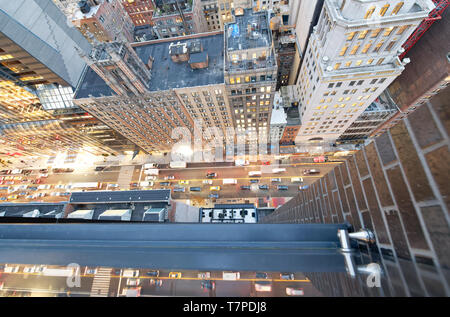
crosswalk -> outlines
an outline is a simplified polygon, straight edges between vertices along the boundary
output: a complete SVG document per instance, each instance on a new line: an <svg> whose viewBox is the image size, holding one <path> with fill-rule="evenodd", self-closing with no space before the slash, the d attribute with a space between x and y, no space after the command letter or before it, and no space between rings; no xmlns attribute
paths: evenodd
<svg viewBox="0 0 450 317"><path fill-rule="evenodd" d="M117 182L120 188L123 189L128 189L132 180L133 175L135 167L133 166L122 166L120 169L119 176Z"/></svg>
<svg viewBox="0 0 450 317"><path fill-rule="evenodd" d="M112 268L99 268L96 273L93 282L90 294L90 297L108 297L111 278L111 274Z"/></svg>

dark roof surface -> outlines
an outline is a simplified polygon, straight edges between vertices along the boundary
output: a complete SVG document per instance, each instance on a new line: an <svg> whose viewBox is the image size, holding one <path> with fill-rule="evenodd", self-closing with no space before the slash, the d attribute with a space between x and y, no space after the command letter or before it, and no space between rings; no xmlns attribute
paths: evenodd
<svg viewBox="0 0 450 317"><path fill-rule="evenodd" d="M203 46L203 55L207 54L209 58L209 64L207 68L199 69L192 69L188 62L176 63L171 60L169 53L169 44L173 43L194 41L195 39L178 40L155 43L134 47L135 51L145 64L151 55L154 59L153 65L151 70L152 76L150 83L150 91L169 90L169 89L201 86L224 83L224 43L223 34L216 34L198 38L201 42ZM117 95L114 91L108 87L102 78L89 68L85 74L75 94L75 99L88 98L90 94L94 97Z"/></svg>
<svg viewBox="0 0 450 317"><path fill-rule="evenodd" d="M135 51L145 63L151 55L154 59L152 70L152 78L150 84L150 91L166 90L176 88L192 87L224 83L224 45L223 34L218 34L197 38L201 40L203 47L203 52L209 56L209 67L202 69L198 69L192 70L188 62L182 63L176 63L171 60L169 53L169 46L172 42L164 42L135 47ZM180 40L174 39L174 43L191 41L189 40Z"/></svg>

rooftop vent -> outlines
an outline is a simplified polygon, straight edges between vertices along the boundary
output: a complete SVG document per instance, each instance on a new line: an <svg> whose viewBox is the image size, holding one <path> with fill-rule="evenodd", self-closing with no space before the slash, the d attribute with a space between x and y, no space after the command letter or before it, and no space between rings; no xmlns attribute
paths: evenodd
<svg viewBox="0 0 450 317"><path fill-rule="evenodd" d="M185 62L189 60L189 52L188 45L187 43L183 43L177 42L179 43L171 43L169 46L169 54L171 57L172 61L176 63Z"/></svg>

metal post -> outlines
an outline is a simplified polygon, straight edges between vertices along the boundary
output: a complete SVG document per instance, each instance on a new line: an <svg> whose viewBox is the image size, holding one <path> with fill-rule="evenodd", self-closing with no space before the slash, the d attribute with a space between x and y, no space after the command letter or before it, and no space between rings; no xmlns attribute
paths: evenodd
<svg viewBox="0 0 450 317"><path fill-rule="evenodd" d="M351 252L350 242L349 237L348 231L345 229L339 229L337 234L339 238L341 245L341 250L344 252Z"/></svg>

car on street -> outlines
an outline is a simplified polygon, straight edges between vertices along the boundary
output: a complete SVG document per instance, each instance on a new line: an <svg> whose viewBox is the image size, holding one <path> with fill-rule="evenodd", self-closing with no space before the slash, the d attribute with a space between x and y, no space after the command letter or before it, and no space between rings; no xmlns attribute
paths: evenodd
<svg viewBox="0 0 450 317"><path fill-rule="evenodd" d="M303 186L299 186L299 190L305 190L310 187L307 185L301 185Z"/></svg>
<svg viewBox="0 0 450 317"><path fill-rule="evenodd" d="M217 177L217 173L213 172L208 172L206 175L207 178L216 178Z"/></svg>
<svg viewBox="0 0 450 317"><path fill-rule="evenodd" d="M299 177L293 177L292 179L291 177L291 182L294 183L301 183L303 182L303 178Z"/></svg>
<svg viewBox="0 0 450 317"><path fill-rule="evenodd" d="M297 288L287 287L286 290L286 294L292 296L300 296L304 295L304 292L302 288Z"/></svg>
<svg viewBox="0 0 450 317"><path fill-rule="evenodd" d="M39 172L42 173L47 173L50 171L47 169L40 169Z"/></svg>
<svg viewBox="0 0 450 317"><path fill-rule="evenodd" d="M201 191L201 187L190 187L190 191L193 192L200 192Z"/></svg>
<svg viewBox="0 0 450 317"><path fill-rule="evenodd" d="M156 271L152 270L154 271L149 271L145 273L147 276L158 277L159 277L159 271Z"/></svg>
<svg viewBox="0 0 450 317"><path fill-rule="evenodd" d="M160 182L160 186L170 186L170 182Z"/></svg>
<svg viewBox="0 0 450 317"><path fill-rule="evenodd" d="M189 180L181 180L177 183L180 185L188 185L189 184Z"/></svg>
<svg viewBox="0 0 450 317"><path fill-rule="evenodd" d="M28 195L24 198L29 199L33 199L34 198L33 195Z"/></svg>
<svg viewBox="0 0 450 317"><path fill-rule="evenodd" d="M29 187L28 189L31 191L35 191L39 189L36 187Z"/></svg>
<svg viewBox="0 0 450 317"><path fill-rule="evenodd" d="M17 195L21 196L25 196L29 193L25 192L21 192Z"/></svg>
<svg viewBox="0 0 450 317"><path fill-rule="evenodd" d="M170 278L175 279L180 279L182 275L181 272L170 272L169 275Z"/></svg>
<svg viewBox="0 0 450 317"><path fill-rule="evenodd" d="M269 188L269 186L267 185L260 185L257 187L261 190L268 190Z"/></svg>
<svg viewBox="0 0 450 317"><path fill-rule="evenodd" d="M91 268L87 267L85 273L87 275L93 275L97 273L97 268Z"/></svg>
<svg viewBox="0 0 450 317"><path fill-rule="evenodd" d="M49 174L48 173L44 173L42 174L41 174L37 177L42 178L47 178Z"/></svg>
<svg viewBox="0 0 450 317"><path fill-rule="evenodd" d="M0 201L5 201L9 198L5 197L2 197L1 196Z"/></svg>
<svg viewBox="0 0 450 317"><path fill-rule="evenodd" d="M265 272L256 272L256 279L268 279L268 274Z"/></svg>
<svg viewBox="0 0 450 317"><path fill-rule="evenodd" d="M260 163L262 163L262 165L270 165L271 164L270 161L264 161Z"/></svg>
<svg viewBox="0 0 450 317"><path fill-rule="evenodd" d="M255 184L255 183L259 183L259 179L252 179L251 178L250 183Z"/></svg>
<svg viewBox="0 0 450 317"><path fill-rule="evenodd" d="M210 189L210 191L220 191L221 187L219 186L211 186Z"/></svg>
<svg viewBox="0 0 450 317"><path fill-rule="evenodd" d="M209 198L213 198L218 199L219 198L219 194L213 193L209 195Z"/></svg>
<svg viewBox="0 0 450 317"><path fill-rule="evenodd" d="M272 283L269 281L257 281L259 282L255 282L255 291L260 292L271 292L272 290Z"/></svg>
<svg viewBox="0 0 450 317"><path fill-rule="evenodd" d="M119 184L109 184L108 183L107 188L118 188L119 186Z"/></svg>
<svg viewBox="0 0 450 317"><path fill-rule="evenodd" d="M286 185L278 185L277 188L279 190L287 190L290 188Z"/></svg>
<svg viewBox="0 0 450 317"><path fill-rule="evenodd" d="M102 166L97 166L95 169L95 171L99 172L104 170L106 167Z"/></svg>
<svg viewBox="0 0 450 317"><path fill-rule="evenodd" d="M198 278L201 279L205 280L210 278L211 277L211 273L209 272L200 272L202 273L198 273Z"/></svg>
<svg viewBox="0 0 450 317"><path fill-rule="evenodd" d="M146 181L155 180L157 179L157 177L153 175L154 176L146 176L145 179Z"/></svg>
<svg viewBox="0 0 450 317"><path fill-rule="evenodd" d="M16 200L18 197L18 195L10 195L9 197L8 195L8 200Z"/></svg>
<svg viewBox="0 0 450 317"><path fill-rule="evenodd" d="M286 169L284 168L274 168L272 171L272 173L276 173L275 174L279 173L286 172Z"/></svg>
<svg viewBox="0 0 450 317"><path fill-rule="evenodd" d="M44 272L47 268L47 266L43 265L41 265L37 267L35 271L35 273L43 274Z"/></svg>
<svg viewBox="0 0 450 317"><path fill-rule="evenodd" d="M251 190L251 186L248 186L244 185L239 187L241 188L239 189L244 190Z"/></svg>
<svg viewBox="0 0 450 317"><path fill-rule="evenodd" d="M280 279L285 280L294 280L295 278L295 277L293 273L280 273Z"/></svg>
<svg viewBox="0 0 450 317"><path fill-rule="evenodd" d="M201 283L201 288L206 291L209 290L214 290L215 288L215 282L210 280L203 280Z"/></svg>
<svg viewBox="0 0 450 317"><path fill-rule="evenodd" d="M281 182L281 178L273 178L272 177L271 182Z"/></svg>
<svg viewBox="0 0 450 317"><path fill-rule="evenodd" d="M140 279L132 278L128 278L126 284L128 286L139 286L140 284Z"/></svg>
<svg viewBox="0 0 450 317"><path fill-rule="evenodd" d="M37 266L27 266L29 267L24 267L23 272L26 273L30 273L28 274L35 273L36 267Z"/></svg>
<svg viewBox="0 0 450 317"><path fill-rule="evenodd" d="M207 184L212 185L213 183L214 182L210 179L206 180L204 180L203 179L202 184Z"/></svg>
<svg viewBox="0 0 450 317"><path fill-rule="evenodd" d="M160 287L162 287L163 281L160 279L155 279L152 278L149 280L149 284L153 286Z"/></svg>
<svg viewBox="0 0 450 317"><path fill-rule="evenodd" d="M19 272L20 268L20 266L5 266L4 271L4 273L15 273Z"/></svg>
<svg viewBox="0 0 450 317"><path fill-rule="evenodd" d="M171 180L175 179L175 176L171 175L167 176L166 177L165 175L164 180Z"/></svg>
<svg viewBox="0 0 450 317"><path fill-rule="evenodd" d="M139 270L136 270L128 269L123 271L123 277L133 278L137 278L139 275Z"/></svg>
<svg viewBox="0 0 450 317"><path fill-rule="evenodd" d="M185 187L174 187L173 190L175 192L185 192Z"/></svg>
<svg viewBox="0 0 450 317"><path fill-rule="evenodd" d="M306 169L303 171L303 175L309 175L320 174L320 170L316 169Z"/></svg>

